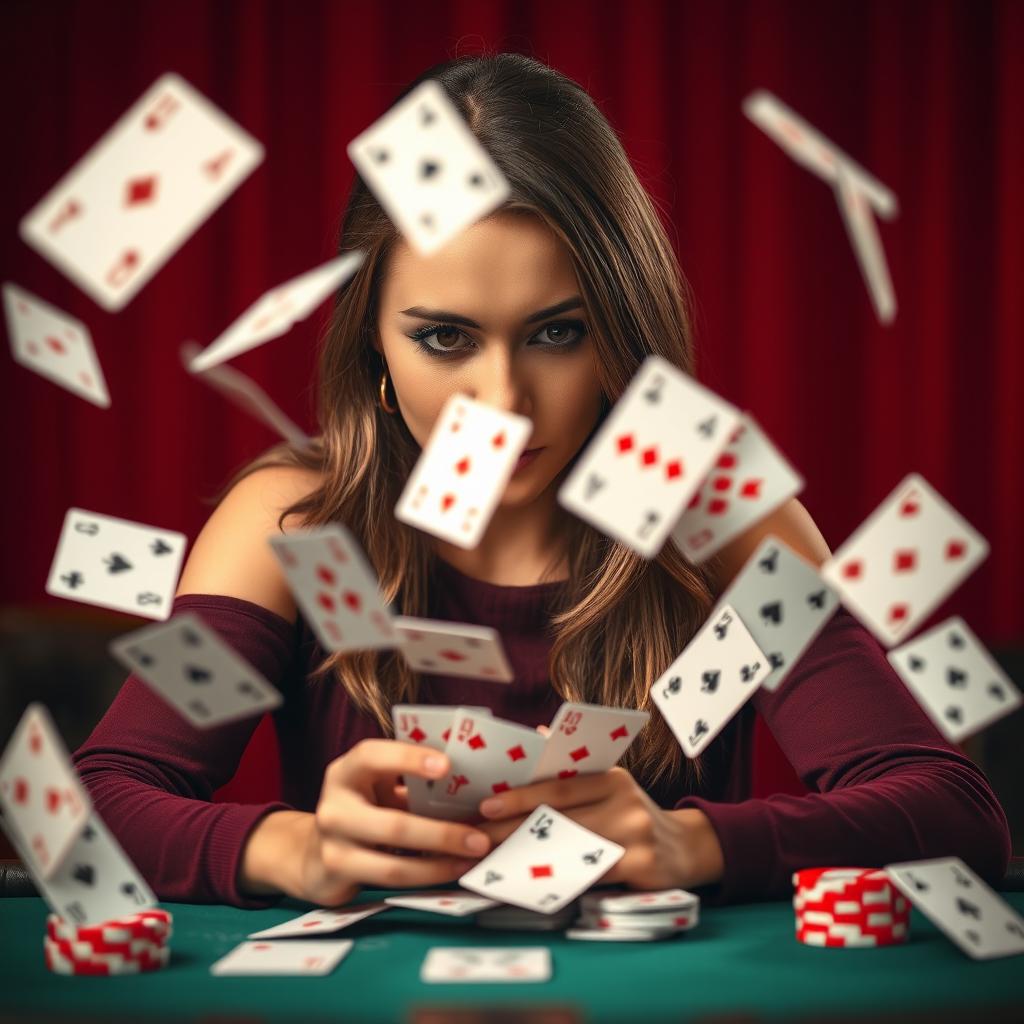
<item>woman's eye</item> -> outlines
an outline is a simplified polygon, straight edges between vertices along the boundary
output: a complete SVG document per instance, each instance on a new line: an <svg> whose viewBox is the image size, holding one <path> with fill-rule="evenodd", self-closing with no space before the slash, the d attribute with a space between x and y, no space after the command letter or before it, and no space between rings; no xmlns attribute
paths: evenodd
<svg viewBox="0 0 1024 1024"><path fill-rule="evenodd" d="M470 346L458 344L459 338L464 337L459 329L452 325L435 324L423 327L414 332L411 336L427 354L442 357L450 354L455 355L469 350ZM554 349L568 349L583 338L587 332L586 326L580 321L566 321L547 325L531 338L530 342L539 342L534 347Z"/></svg>

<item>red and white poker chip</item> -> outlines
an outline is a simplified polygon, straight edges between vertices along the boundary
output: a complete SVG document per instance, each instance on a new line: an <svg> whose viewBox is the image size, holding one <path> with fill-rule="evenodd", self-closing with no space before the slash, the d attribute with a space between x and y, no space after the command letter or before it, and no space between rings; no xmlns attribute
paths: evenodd
<svg viewBox="0 0 1024 1024"><path fill-rule="evenodd" d="M793 899L797 940L808 945L827 947L863 948L896 945L905 942L909 934L910 910L908 902L891 883L883 870L857 868L827 868L802 870L792 875L796 891Z"/></svg>
<svg viewBox="0 0 1024 1024"><path fill-rule="evenodd" d="M98 953L90 955L76 955L68 948L68 944L55 941L47 935L44 939L44 958L48 969L55 973L74 976L109 976L144 973L159 970L168 964L171 950L167 947L156 948L151 952L139 952L131 957L113 953Z"/></svg>
<svg viewBox="0 0 1024 1024"><path fill-rule="evenodd" d="M172 918L170 912L160 909L151 909L116 919L93 924L79 925L53 914L47 917L47 935L53 939L58 939L116 944L142 940L165 946L172 933Z"/></svg>

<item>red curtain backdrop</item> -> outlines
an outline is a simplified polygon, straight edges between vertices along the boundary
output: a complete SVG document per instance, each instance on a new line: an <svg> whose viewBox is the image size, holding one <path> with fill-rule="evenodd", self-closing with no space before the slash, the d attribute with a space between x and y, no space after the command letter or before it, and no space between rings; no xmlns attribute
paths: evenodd
<svg viewBox="0 0 1024 1024"><path fill-rule="evenodd" d="M10 279L84 321L90 327L112 393L112 409L101 411L6 359L1 376L4 465L2 604L53 605L43 589L65 510L74 505L196 535L209 511L198 499L215 491L231 471L273 443L274 435L181 370L178 350L186 339L205 345L265 290L331 256L352 175L345 143L384 112L399 88L428 65L459 53L511 49L534 55L584 84L615 126L639 174L663 212L695 296L701 380L755 416L808 481L802 497L834 550L909 470L919 471L991 541L992 556L932 619L958 611L991 646L1024 637L1024 532L1020 527L1024 488L1024 130L1024 3L975 0L889 3L476 0L378 2L9 0L0 6L0 94L6 143L0 207L0 270ZM266 145L267 159L121 313L110 315L19 239L17 222L159 75L176 70ZM829 187L793 162L740 112L742 99L756 87L773 91L897 193L900 217L880 226L900 308L893 326L877 324ZM236 360L303 427L312 431L312 354L323 314Z"/></svg>

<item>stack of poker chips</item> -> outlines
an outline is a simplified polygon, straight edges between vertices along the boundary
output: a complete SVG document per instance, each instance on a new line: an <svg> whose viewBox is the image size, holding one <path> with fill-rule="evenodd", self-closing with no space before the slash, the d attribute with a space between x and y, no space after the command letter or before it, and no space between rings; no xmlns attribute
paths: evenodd
<svg viewBox="0 0 1024 1024"><path fill-rule="evenodd" d="M166 966L170 958L169 940L172 933L172 919L170 913L161 909L150 909L118 919L95 924L77 925L53 914L48 916L44 950L46 966L53 972L68 975L124 975L158 970Z"/></svg>
<svg viewBox="0 0 1024 1024"><path fill-rule="evenodd" d="M892 884L884 871L864 868L816 868L793 873L796 938L800 943L823 947L874 947L905 943L909 933L910 906L907 900Z"/></svg>
<svg viewBox="0 0 1024 1024"><path fill-rule="evenodd" d="M544 931L564 930L571 922L575 914L575 905L571 903L555 912L548 914L511 905L502 905L482 911L475 915L475 922L482 927L503 930Z"/></svg>
<svg viewBox="0 0 1024 1024"><path fill-rule="evenodd" d="M654 892L596 892L585 894L581 901L581 912L575 926L565 933L568 939L595 941L654 941L671 937L696 927L699 920L699 897L687 891L677 889Z"/></svg>

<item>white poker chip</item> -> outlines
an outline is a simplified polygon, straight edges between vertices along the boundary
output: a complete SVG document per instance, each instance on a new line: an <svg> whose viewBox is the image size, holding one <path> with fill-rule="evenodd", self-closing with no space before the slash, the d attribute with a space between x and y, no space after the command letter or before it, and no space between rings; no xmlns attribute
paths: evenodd
<svg viewBox="0 0 1024 1024"><path fill-rule="evenodd" d="M585 910L580 914L579 921L589 926L639 928L679 930L688 930L697 926L699 916L695 911L660 912L646 912L642 914L630 914L601 912Z"/></svg>
<svg viewBox="0 0 1024 1024"><path fill-rule="evenodd" d="M642 914L662 912L669 910L699 907L700 899L696 894L680 889L671 889L656 891L636 892L628 890L619 890L603 892L593 891L585 894L581 899L583 909L614 913Z"/></svg>
<svg viewBox="0 0 1024 1024"><path fill-rule="evenodd" d="M565 937L571 940L594 941L629 942L637 942L656 941L670 936L673 932L665 930L637 929L622 930L579 928L572 928L565 932Z"/></svg>

